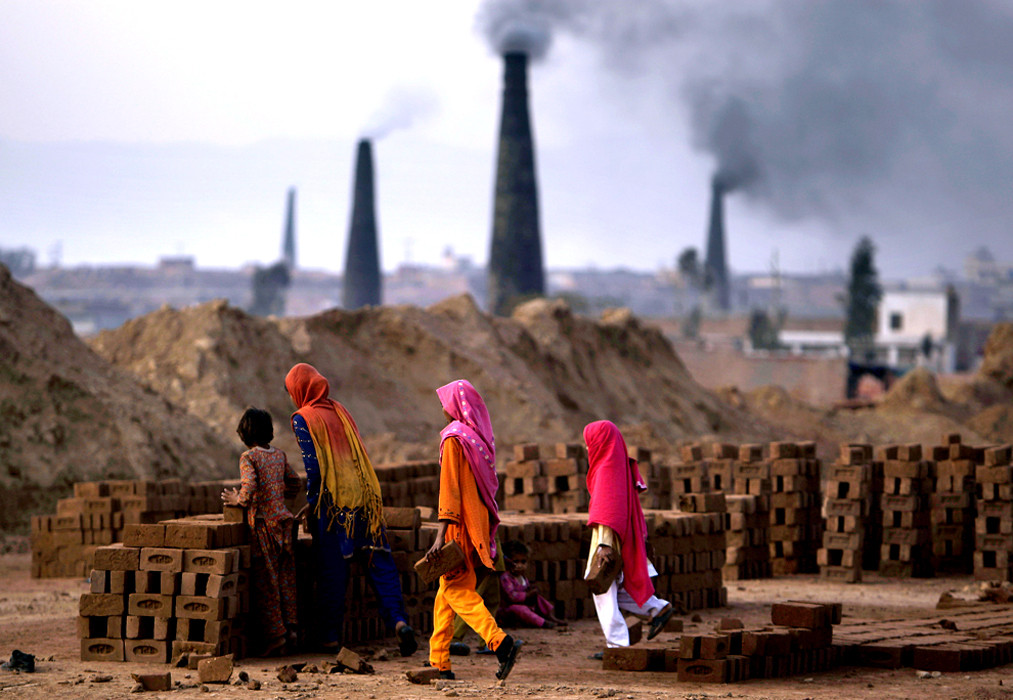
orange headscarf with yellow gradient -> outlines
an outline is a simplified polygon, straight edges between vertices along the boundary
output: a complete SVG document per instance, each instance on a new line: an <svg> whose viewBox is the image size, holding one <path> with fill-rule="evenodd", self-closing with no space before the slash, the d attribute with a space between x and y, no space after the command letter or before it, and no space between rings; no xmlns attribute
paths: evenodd
<svg viewBox="0 0 1013 700"><path fill-rule="evenodd" d="M296 413L305 419L315 450L320 470L321 491L329 494L331 512L325 513L330 526L343 510L347 513L360 511L368 523L368 531L374 537L378 536L383 522L382 498L378 479L363 445L355 422L342 404L329 398L329 382L312 365L300 363L292 367L285 379L286 389L297 407ZM342 527L350 534L354 519L346 516ZM320 518L324 498L317 498L316 513Z"/></svg>

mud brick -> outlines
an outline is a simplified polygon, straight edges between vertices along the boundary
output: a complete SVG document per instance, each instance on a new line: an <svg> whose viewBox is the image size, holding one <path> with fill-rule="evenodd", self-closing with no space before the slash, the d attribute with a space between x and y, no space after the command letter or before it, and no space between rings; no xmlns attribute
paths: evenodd
<svg viewBox="0 0 1013 700"><path fill-rule="evenodd" d="M725 658L729 652L729 636L726 634L709 634L705 635L699 635L699 649L697 657L701 659L718 659Z"/></svg>
<svg viewBox="0 0 1013 700"><path fill-rule="evenodd" d="M557 458L543 461L543 475L549 477L575 477L579 476L577 461L573 459L561 459Z"/></svg>
<svg viewBox="0 0 1013 700"><path fill-rule="evenodd" d="M94 567L98 569L111 570L138 570L140 549L135 547L128 547L120 544L99 547L95 550Z"/></svg>
<svg viewBox="0 0 1013 700"><path fill-rule="evenodd" d="M962 509L969 508L971 504L971 494L965 492L963 493L938 493L930 496L930 504L933 509Z"/></svg>
<svg viewBox="0 0 1013 700"><path fill-rule="evenodd" d="M184 549L183 572L218 574L222 575L232 573L237 562L238 551L234 548L224 549L199 549Z"/></svg>
<svg viewBox="0 0 1013 700"><path fill-rule="evenodd" d="M806 468L804 460L794 459L783 459L779 460L774 460L770 465L770 472L771 476L779 476L783 477L802 476L806 476ZM786 488L779 490L790 490ZM803 482L793 482L796 483L805 483Z"/></svg>
<svg viewBox="0 0 1013 700"><path fill-rule="evenodd" d="M893 460L889 460L883 463L883 476L888 480L897 478L906 479L926 479L933 476L930 462L923 461L915 462Z"/></svg>
<svg viewBox="0 0 1013 700"><path fill-rule="evenodd" d="M154 638L154 632L153 617L132 615L127 615L123 617L124 627L124 631L123 636L129 639L135 639Z"/></svg>
<svg viewBox="0 0 1013 700"><path fill-rule="evenodd" d="M184 550L173 548L167 548L143 547L140 552L140 559L139 568L143 571L181 572L183 568L183 556Z"/></svg>
<svg viewBox="0 0 1013 700"><path fill-rule="evenodd" d="M188 572L186 573L181 573L179 595L190 596L205 595L207 583L208 574L202 574Z"/></svg>
<svg viewBox="0 0 1013 700"><path fill-rule="evenodd" d="M118 594L104 593L87 593L81 595L79 602L79 613L83 616L111 616L122 615L125 609L125 604L124 597Z"/></svg>
<svg viewBox="0 0 1013 700"><path fill-rule="evenodd" d="M228 683L234 669L233 660L235 655L231 654L214 657L200 660L197 667L199 679L201 683Z"/></svg>
<svg viewBox="0 0 1013 700"><path fill-rule="evenodd" d="M97 498L109 496L110 492L108 483L104 482L76 482L73 486L74 497L82 499L87 498Z"/></svg>
<svg viewBox="0 0 1013 700"><path fill-rule="evenodd" d="M1013 469L1007 466L982 466L978 465L975 470L975 478L977 483L982 484L1008 484L1013 482Z"/></svg>
<svg viewBox="0 0 1013 700"><path fill-rule="evenodd" d="M128 596L127 612L131 615L158 617L171 617L173 613L173 596L170 595L135 593Z"/></svg>
<svg viewBox="0 0 1013 700"><path fill-rule="evenodd" d="M857 550L862 548L864 539L864 532L825 532L823 536L823 545L825 549L846 549Z"/></svg>
<svg viewBox="0 0 1013 700"><path fill-rule="evenodd" d="M912 512L922 510L927 510L927 499L920 495L896 495L884 494L881 498L881 506L883 511L889 511Z"/></svg>
<svg viewBox="0 0 1013 700"><path fill-rule="evenodd" d="M108 573L108 592L116 594L126 594L134 592L134 571L113 570Z"/></svg>
<svg viewBox="0 0 1013 700"><path fill-rule="evenodd" d="M421 514L418 508L404 508L384 507L384 517L388 528L401 529L418 529L421 525Z"/></svg>
<svg viewBox="0 0 1013 700"><path fill-rule="evenodd" d="M949 447L949 459L953 460L968 459L972 459L974 455L974 451L970 446L961 444L951 444Z"/></svg>
<svg viewBox="0 0 1013 700"><path fill-rule="evenodd" d="M798 449L796 444L791 442L770 442L768 448L770 460L790 459L798 457Z"/></svg>
<svg viewBox="0 0 1013 700"><path fill-rule="evenodd" d="M515 479L521 479L541 476L543 472L543 462L536 460L530 461L513 461L507 463L505 469L508 480Z"/></svg>
<svg viewBox="0 0 1013 700"><path fill-rule="evenodd" d="M748 463L753 462L760 462L763 458L763 447L759 444L744 444L739 446L737 454L727 455L731 458L737 458L739 461Z"/></svg>
<svg viewBox="0 0 1013 700"><path fill-rule="evenodd" d="M839 462L843 465L856 465L868 463L872 458L872 450L870 445L864 444L842 444L840 447Z"/></svg>
<svg viewBox="0 0 1013 700"><path fill-rule="evenodd" d="M173 639L175 630L175 618L155 617L150 619L152 620L152 629L151 638L158 640L163 640L168 641Z"/></svg>
<svg viewBox="0 0 1013 700"><path fill-rule="evenodd" d="M984 450L984 466L1009 466L1013 457L1013 448L1009 444L988 448Z"/></svg>
<svg viewBox="0 0 1013 700"><path fill-rule="evenodd" d="M166 672L164 673L140 674L132 673L131 678L145 691L168 691L172 689L172 684L171 673Z"/></svg>
<svg viewBox="0 0 1013 700"><path fill-rule="evenodd" d="M623 647L606 648L603 653L603 670L638 671L661 670L664 668L664 650L658 649Z"/></svg>
<svg viewBox="0 0 1013 700"><path fill-rule="evenodd" d="M408 669L405 674L410 683L421 685L428 685L439 678L440 671L436 668L431 667L419 669Z"/></svg>
<svg viewBox="0 0 1013 700"><path fill-rule="evenodd" d="M105 570L92 570L90 574L90 591L92 594L111 593L109 582L109 572Z"/></svg>
<svg viewBox="0 0 1013 700"><path fill-rule="evenodd" d="M79 639L107 638L108 617L87 617L79 616L77 619L77 635Z"/></svg>
<svg viewBox="0 0 1013 700"><path fill-rule="evenodd" d="M175 597L175 617L180 618L207 620L220 620L226 617L227 608L229 604L225 598L212 598L205 596L181 596Z"/></svg>
<svg viewBox="0 0 1013 700"><path fill-rule="evenodd" d="M513 510L525 512L531 512L543 510L544 494L538 493L525 493L505 496L504 502L506 510Z"/></svg>
<svg viewBox="0 0 1013 700"><path fill-rule="evenodd" d="M824 580L845 583L854 583L862 581L862 571L860 567L852 566L825 566L821 565L820 572L820 577Z"/></svg>
<svg viewBox="0 0 1013 700"><path fill-rule="evenodd" d="M204 641L212 643L226 643L232 634L233 626L232 620L219 620L217 621L207 621L204 626L203 637Z"/></svg>
<svg viewBox="0 0 1013 700"><path fill-rule="evenodd" d="M124 651L124 644L122 639L94 638L94 639L81 639L81 661L114 661L121 662L125 660Z"/></svg>
<svg viewBox="0 0 1013 700"><path fill-rule="evenodd" d="M773 624L794 627L812 629L828 627L830 623L827 609L823 605L798 602L796 603L773 603L771 610L771 620Z"/></svg>
<svg viewBox="0 0 1013 700"><path fill-rule="evenodd" d="M82 498L65 498L57 500L57 506L56 515L61 516L65 515L69 516L76 515L80 516L85 513L85 503L86 499Z"/></svg>
<svg viewBox="0 0 1013 700"><path fill-rule="evenodd" d="M625 621L628 630L629 638L629 643L631 646L636 644L643 638L643 624L641 620L631 615L632 616L626 616Z"/></svg>
<svg viewBox="0 0 1013 700"><path fill-rule="evenodd" d="M210 549L216 546L215 536L216 530L208 524L191 521L170 521L166 523L165 539L164 543L166 547L171 547L185 549Z"/></svg>
<svg viewBox="0 0 1013 700"><path fill-rule="evenodd" d="M207 580L205 588L205 595L212 597L219 597L232 596L237 594L240 577L238 573L224 575L219 575L213 574L207 575Z"/></svg>
<svg viewBox="0 0 1013 700"><path fill-rule="evenodd" d="M222 507L223 518L225 523L245 523L247 520L247 509L241 506L224 504Z"/></svg>
<svg viewBox="0 0 1013 700"><path fill-rule="evenodd" d="M677 682L724 683L728 681L728 663L726 659L716 660L688 659L682 658L678 660L677 671Z"/></svg>
<svg viewBox="0 0 1013 700"><path fill-rule="evenodd" d="M161 585L161 572L153 572L135 571L134 574L134 588L136 593L151 593L158 594L162 592ZM174 594L176 591L171 591L167 594Z"/></svg>
<svg viewBox="0 0 1013 700"><path fill-rule="evenodd" d="M896 669L909 664L905 663L905 657L911 654L911 642L893 641L881 641L883 642L867 643L858 647L857 652L858 659L861 664L879 668Z"/></svg>
<svg viewBox="0 0 1013 700"><path fill-rule="evenodd" d="M979 515L975 521L975 530L976 534L982 535L1001 534L1006 535L1013 534L1013 521L1009 517L989 516L985 516Z"/></svg>
<svg viewBox="0 0 1013 700"><path fill-rule="evenodd" d="M405 529L393 528L387 527L386 532L389 544L392 550L405 551L410 551L415 552L418 548L417 537L418 529Z"/></svg>

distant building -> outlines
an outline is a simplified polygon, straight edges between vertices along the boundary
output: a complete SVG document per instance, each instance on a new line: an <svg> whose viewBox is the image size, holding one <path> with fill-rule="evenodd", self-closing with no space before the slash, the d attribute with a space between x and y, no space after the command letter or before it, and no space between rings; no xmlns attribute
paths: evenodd
<svg viewBox="0 0 1013 700"><path fill-rule="evenodd" d="M877 357L894 367L907 367L924 365L938 372L953 372L956 364L956 336L959 320L959 306L957 296L954 290L922 289L885 289L878 311L878 324L875 339Z"/></svg>

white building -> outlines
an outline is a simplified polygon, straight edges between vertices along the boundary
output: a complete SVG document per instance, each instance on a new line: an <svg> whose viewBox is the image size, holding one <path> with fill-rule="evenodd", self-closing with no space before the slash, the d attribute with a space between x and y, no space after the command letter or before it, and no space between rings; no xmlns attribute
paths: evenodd
<svg viewBox="0 0 1013 700"><path fill-rule="evenodd" d="M875 341L877 356L891 366L909 366L924 365L939 373L953 372L955 368L955 332L957 327L959 308L956 295L952 290L926 289L886 289L883 294L878 311L877 326Z"/></svg>

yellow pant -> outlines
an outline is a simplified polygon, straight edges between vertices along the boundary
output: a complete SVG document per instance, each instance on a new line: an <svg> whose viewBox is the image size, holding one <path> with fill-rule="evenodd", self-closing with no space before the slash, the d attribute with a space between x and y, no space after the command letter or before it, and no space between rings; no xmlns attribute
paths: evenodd
<svg viewBox="0 0 1013 700"><path fill-rule="evenodd" d="M497 624L494 617L485 606L483 599L476 591L476 576L474 565L468 560L466 568L441 577L439 589L436 595L434 606L434 629L430 642L430 664L440 670L451 670L449 647L454 631L455 614L465 621L482 639L490 649L495 650L506 635Z"/></svg>

